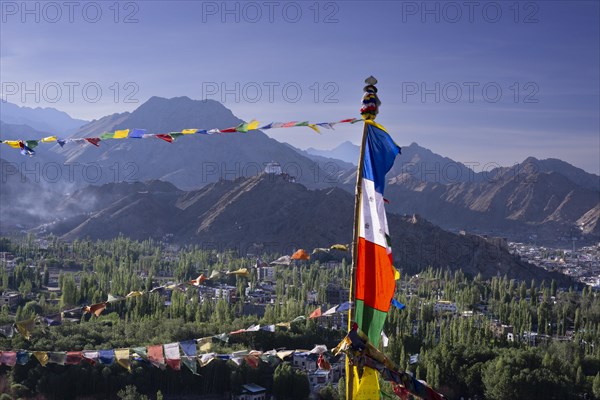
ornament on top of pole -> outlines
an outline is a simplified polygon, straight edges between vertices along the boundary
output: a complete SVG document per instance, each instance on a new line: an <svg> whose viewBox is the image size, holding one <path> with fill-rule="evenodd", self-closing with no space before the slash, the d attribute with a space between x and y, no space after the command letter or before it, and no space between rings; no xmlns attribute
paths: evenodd
<svg viewBox="0 0 600 400"><path fill-rule="evenodd" d="M362 99L362 105L360 111L361 115L364 120L374 120L378 113L378 109L381 103L377 95L377 89L374 84L377 84L377 79L371 76L364 80L367 85L364 88L364 92Z"/></svg>

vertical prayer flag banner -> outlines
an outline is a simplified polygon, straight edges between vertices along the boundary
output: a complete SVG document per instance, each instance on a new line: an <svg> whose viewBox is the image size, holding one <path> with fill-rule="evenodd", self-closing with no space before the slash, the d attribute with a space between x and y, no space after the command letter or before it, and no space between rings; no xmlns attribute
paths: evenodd
<svg viewBox="0 0 600 400"><path fill-rule="evenodd" d="M357 247L355 301L355 319L358 326L368 337L369 341L376 347L379 343L385 321L395 290L395 270L393 266L388 227L383 198L386 174L392 167L400 149L382 126L370 120L366 120L366 133L362 172L361 193L359 207L359 231ZM361 374L358 367L353 366L352 399L363 400L379 398L380 389L376 370L365 366Z"/></svg>
<svg viewBox="0 0 600 400"><path fill-rule="evenodd" d="M356 321L360 329L365 332L374 346L378 345L383 327L395 290L395 275L392 260L388 229L383 197L386 173L390 170L400 150L384 128L372 121L364 121L367 125L367 135L365 143L365 154L362 169L363 176L359 223L358 256L356 263Z"/></svg>

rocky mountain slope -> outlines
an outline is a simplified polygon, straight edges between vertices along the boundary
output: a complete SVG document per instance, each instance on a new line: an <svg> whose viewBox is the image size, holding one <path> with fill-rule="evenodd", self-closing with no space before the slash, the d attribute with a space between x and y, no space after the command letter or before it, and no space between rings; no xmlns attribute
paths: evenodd
<svg viewBox="0 0 600 400"><path fill-rule="evenodd" d="M112 140L102 141L99 148L87 144L83 146L66 145L62 148L55 146L53 150L65 156L65 163L93 164L114 172L106 174L98 183L116 182L114 171L121 171L120 180L139 181L154 179L166 180L183 189L194 189L222 179L232 179L257 175L263 171L267 163L274 161L280 163L283 171L296 177L297 181L313 188L330 186L326 181L327 173L320 170L320 166L310 159L259 131L253 131L246 133L227 133L215 135L197 135L180 138L169 144L159 139L127 140ZM221 103L211 100L198 101L183 97L168 99L153 97L132 112L112 115L91 122L80 129L73 137L91 137L121 129L144 128L149 133L162 133L177 132L187 128L222 129L238 125L243 122Z"/></svg>
<svg viewBox="0 0 600 400"><path fill-rule="evenodd" d="M123 234L136 239L167 237L176 243L197 245L209 249L234 249L243 253L264 251L288 254L298 248L312 249L338 243L349 243L352 238L353 197L344 190L337 188L310 190L303 185L286 181L283 177L269 174L259 176L212 183L199 190L184 192L167 183L154 181L141 184L111 184L87 188L74 193L70 201L63 204L63 210L77 210L81 214L44 227L46 232L51 231L67 239L87 237L105 239ZM551 274L529 264L525 264L509 254L501 241L489 241L479 236L447 232L418 216L405 216L389 213L388 217L396 265L413 274L429 266L462 270L473 275L480 273L485 277L505 274L516 279L546 279L554 277L566 282L563 276ZM82 208L82 202L89 206Z"/></svg>

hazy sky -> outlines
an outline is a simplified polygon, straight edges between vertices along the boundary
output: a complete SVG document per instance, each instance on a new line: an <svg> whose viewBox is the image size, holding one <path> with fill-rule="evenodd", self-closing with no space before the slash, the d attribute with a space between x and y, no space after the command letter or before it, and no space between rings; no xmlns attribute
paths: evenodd
<svg viewBox="0 0 600 400"><path fill-rule="evenodd" d="M600 77L599 40L600 2L595 1L458 1L305 1L209 2L191 1L73 2L1 1L2 17L0 28L0 76L2 95L10 102L31 107L53 106L77 118L92 119L116 112L131 111L152 96L219 99L241 119L265 122L291 120L329 121L358 116L364 78L372 74L377 78L382 107L378 121L385 125L400 145L416 143L459 161L511 165L529 156L563 159L590 172L600 173ZM356 125L318 136L308 129L270 130L269 135L299 147L331 148L348 139L358 144L361 128Z"/></svg>

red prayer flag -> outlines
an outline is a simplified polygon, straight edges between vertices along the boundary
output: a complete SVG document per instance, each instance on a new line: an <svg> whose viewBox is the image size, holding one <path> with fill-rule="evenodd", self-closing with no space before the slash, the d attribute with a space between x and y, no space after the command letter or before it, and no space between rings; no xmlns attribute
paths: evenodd
<svg viewBox="0 0 600 400"><path fill-rule="evenodd" d="M67 352L66 364L69 365L77 365L83 360L83 356L81 351L70 351L72 352Z"/></svg>
<svg viewBox="0 0 600 400"><path fill-rule="evenodd" d="M323 356L323 354L320 354L318 359L317 362L318 368L324 370L329 370L331 369L331 365Z"/></svg>
<svg viewBox="0 0 600 400"><path fill-rule="evenodd" d="M291 259L296 260L309 260L310 258L309 254L303 249L298 249L291 257Z"/></svg>
<svg viewBox="0 0 600 400"><path fill-rule="evenodd" d="M173 141L173 137L171 135L167 134L156 134L155 136L158 138L170 143L174 142Z"/></svg>
<svg viewBox="0 0 600 400"><path fill-rule="evenodd" d="M102 302L104 303L100 303L94 304L90 306L86 306L84 310L87 313L94 313L98 318L100 315L104 310L107 306L107 302Z"/></svg>
<svg viewBox="0 0 600 400"><path fill-rule="evenodd" d="M85 138L86 141L93 145L97 147L99 147L99 142L102 140L99 138Z"/></svg>
<svg viewBox="0 0 600 400"><path fill-rule="evenodd" d="M319 307L310 314L309 319L319 317L322 315L321 312L321 307Z"/></svg>
<svg viewBox="0 0 600 400"><path fill-rule="evenodd" d="M246 363L252 368L254 369L258 368L259 364L259 359L257 356L251 355L249 355L244 358Z"/></svg>
<svg viewBox="0 0 600 400"><path fill-rule="evenodd" d="M174 370L179 371L180 369L180 359L166 359L166 362L169 367Z"/></svg>
<svg viewBox="0 0 600 400"><path fill-rule="evenodd" d="M148 352L148 358L149 360L153 365L162 369L164 369L165 364L165 361L163 353L163 346L161 345L156 345L152 346L148 346L147 348Z"/></svg>

